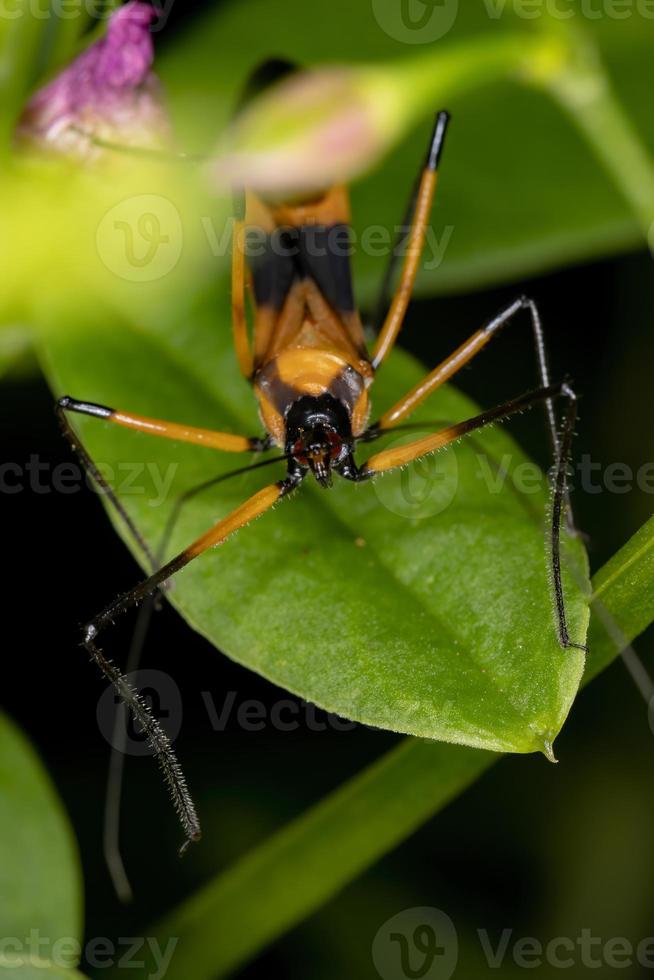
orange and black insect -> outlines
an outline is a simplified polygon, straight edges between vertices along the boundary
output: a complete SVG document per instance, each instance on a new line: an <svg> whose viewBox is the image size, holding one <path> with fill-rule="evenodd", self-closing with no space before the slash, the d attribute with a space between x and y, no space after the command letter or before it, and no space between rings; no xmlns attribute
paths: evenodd
<svg viewBox="0 0 654 980"><path fill-rule="evenodd" d="M120 615L157 591L179 570L291 494L310 473L322 487L329 487L334 475L358 483L414 461L496 421L503 420L538 403L544 404L555 458L550 555L560 646L579 647L569 637L560 566L560 529L566 506L566 469L576 417L576 396L568 383L551 383L542 327L535 303L525 296L515 300L471 336L381 417L370 423L370 395L374 380L397 340L411 296L429 218L449 117L442 111L437 115L424 166L412 197L409 212L407 247L396 289L380 323L376 341L369 351L354 299L349 256L342 244L347 237L350 218L347 189L337 186L309 199L275 202L249 192L237 199L233 229L232 292L233 336L240 369L258 402L264 435L248 436L215 431L134 415L130 411L64 397L57 404L63 427L98 482L104 482L66 419L67 413L81 413L155 436L192 443L227 453L263 452L276 446L283 453L254 466L285 461L287 474L257 492L137 586L119 597L84 626L83 644L143 728L164 772L188 843L200 838L200 824L182 772L164 730L123 674L104 655L96 642L100 632ZM397 429L427 397L465 365L523 310L530 317L540 386L499 406L398 447L383 449L360 465L356 457L356 445ZM266 246L256 258L247 262L247 239L254 230ZM273 80L289 67L278 62L269 64L257 79ZM113 494L109 496L147 553L147 546ZM248 323L245 289L249 279L254 311L252 329ZM565 402L560 435L553 405L559 397ZM393 263L384 281L390 282Z"/></svg>

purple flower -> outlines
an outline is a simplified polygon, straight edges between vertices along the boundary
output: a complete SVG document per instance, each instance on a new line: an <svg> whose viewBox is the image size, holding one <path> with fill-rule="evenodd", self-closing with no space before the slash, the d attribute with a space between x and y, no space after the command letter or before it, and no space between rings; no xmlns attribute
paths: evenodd
<svg viewBox="0 0 654 980"><path fill-rule="evenodd" d="M41 148L88 158L101 155L103 151L83 134L125 145L160 146L168 141L170 130L159 81L151 69L154 53L150 24L159 15L153 7L138 0L131 0L110 16L105 36L93 44L49 83L33 95L23 111L17 127L18 140Z"/></svg>

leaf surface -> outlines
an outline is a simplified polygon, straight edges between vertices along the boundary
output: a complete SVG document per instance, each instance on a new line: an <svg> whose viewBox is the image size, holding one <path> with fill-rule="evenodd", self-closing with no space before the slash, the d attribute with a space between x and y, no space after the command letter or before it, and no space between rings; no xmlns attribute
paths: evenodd
<svg viewBox="0 0 654 980"><path fill-rule="evenodd" d="M583 656L559 649L548 580L544 529L546 496L538 476L529 493L517 493L511 473L527 462L505 431L496 428L403 471L358 487L339 479L328 493L306 481L298 493L180 573L170 599L193 625L226 654L324 709L378 727L496 750L548 753L575 696L583 667ZM218 325L214 311L196 311L187 323L135 328L100 319L46 332L43 341L49 373L56 391L145 414L233 431L259 433L252 392L238 374L226 324ZM215 474L243 465L243 460L136 434L97 420L83 419L80 428L96 460L109 467L119 493L154 549L176 494ZM174 536L172 551L180 550L255 490L284 473L281 463L269 469L238 477L199 496L184 511ZM388 406L421 376L420 367L398 351L375 383L375 413ZM588 618L584 555L578 543L565 548L582 586L566 576L572 635L582 640ZM452 387L439 392L422 411L422 419L463 419L477 409ZM125 476L140 465L141 477L129 487ZM163 504L154 477L162 486L172 478ZM117 593L130 583L116 583Z"/></svg>
<svg viewBox="0 0 654 980"><path fill-rule="evenodd" d="M30 965L29 959L51 960L58 950L57 944L80 944L82 912L81 879L77 850L63 807L39 759L25 738L5 715L0 714L0 919L4 939L0 970L30 980L38 966ZM16 958L27 961L20 968L8 963ZM36 949L32 945L37 939L42 943Z"/></svg>

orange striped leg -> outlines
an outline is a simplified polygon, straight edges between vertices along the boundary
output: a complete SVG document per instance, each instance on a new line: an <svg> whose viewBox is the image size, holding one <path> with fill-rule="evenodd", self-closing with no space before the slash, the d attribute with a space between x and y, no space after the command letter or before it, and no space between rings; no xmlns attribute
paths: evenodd
<svg viewBox="0 0 654 980"><path fill-rule="evenodd" d="M557 615L559 643L564 648L574 648L586 651L586 647L571 640L568 629L565 602L561 576L560 535L561 522L567 495L567 469L569 462L571 443L577 416L577 402L575 394L568 384L563 384L540 388L472 418L401 446L389 448L373 455L352 478L356 480L363 480L402 466L447 446L466 435L493 423L506 419L538 403L546 403L557 397L564 397L567 402L567 408L563 421L562 433L557 454L553 488L552 514L550 532L550 557Z"/></svg>
<svg viewBox="0 0 654 980"><path fill-rule="evenodd" d="M504 419L549 397L553 397L562 393L560 385L544 389L538 389L493 409L488 410L468 420L448 426L440 431L402 445L383 450L370 457L359 470L363 477L373 476L408 464L428 454L439 450L472 432L485 426Z"/></svg>
<svg viewBox="0 0 654 980"><path fill-rule="evenodd" d="M115 510L154 571L158 564L152 551L111 487L96 465L67 418L69 412L88 415L151 434L205 446L230 452L262 451L270 447L269 440L215 432L121 412L98 404L78 401L64 395L56 404L55 410L64 435L95 483L102 491L107 501Z"/></svg>
<svg viewBox="0 0 654 980"><path fill-rule="evenodd" d="M169 579L195 558L212 548L222 544L229 536L268 510L280 499L296 487L302 478L300 474L291 474L281 481L266 487L256 493L151 576L128 592L120 596L85 626L83 632L83 645L104 675L114 686L121 699L131 711L146 736L163 772L185 835L182 851L201 836L200 824L180 766L165 732L144 701L114 664L106 658L96 642L98 634L118 617L153 593Z"/></svg>
<svg viewBox="0 0 654 980"><path fill-rule="evenodd" d="M193 444L227 452L241 452L262 451L270 446L268 440L211 430L134 414L93 403L77 401L67 395L58 400L58 408L66 412L73 412L91 416L151 435Z"/></svg>
<svg viewBox="0 0 654 980"><path fill-rule="evenodd" d="M437 117L427 159L417 191L412 216L408 247L399 283L372 354L372 364L375 369L382 363L394 345L402 325L410 301L423 247L436 185L438 164L443 145L449 117L448 112L440 112Z"/></svg>
<svg viewBox="0 0 654 980"><path fill-rule="evenodd" d="M550 375L542 326L536 305L530 298L521 296L498 314L482 328L476 332L387 411L372 428L375 432L387 431L402 422L430 395L445 382L452 378L458 371L472 360L499 332L507 324L522 310L529 310L533 330L539 381L540 387L548 387L550 383ZM552 445L555 451L559 449L556 422L551 400L547 399L546 403L547 417Z"/></svg>
<svg viewBox="0 0 654 980"><path fill-rule="evenodd" d="M232 288L231 292L233 341L240 370L247 379L251 378L253 371L253 355L248 333L247 317L245 307L245 282L246 274L245 251L245 224L243 215L238 212L234 219L232 234Z"/></svg>

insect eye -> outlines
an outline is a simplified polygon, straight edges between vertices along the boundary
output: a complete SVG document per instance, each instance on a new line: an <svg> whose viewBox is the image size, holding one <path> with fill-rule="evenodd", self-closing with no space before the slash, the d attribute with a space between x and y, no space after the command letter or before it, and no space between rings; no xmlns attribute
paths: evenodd
<svg viewBox="0 0 654 980"><path fill-rule="evenodd" d="M342 440L336 431L328 431L327 437L330 447L329 451L331 459L336 459L340 454L342 447Z"/></svg>
<svg viewBox="0 0 654 980"><path fill-rule="evenodd" d="M297 439L293 447L293 456L302 464L307 464L307 458L305 452L305 447L303 442L301 439Z"/></svg>

